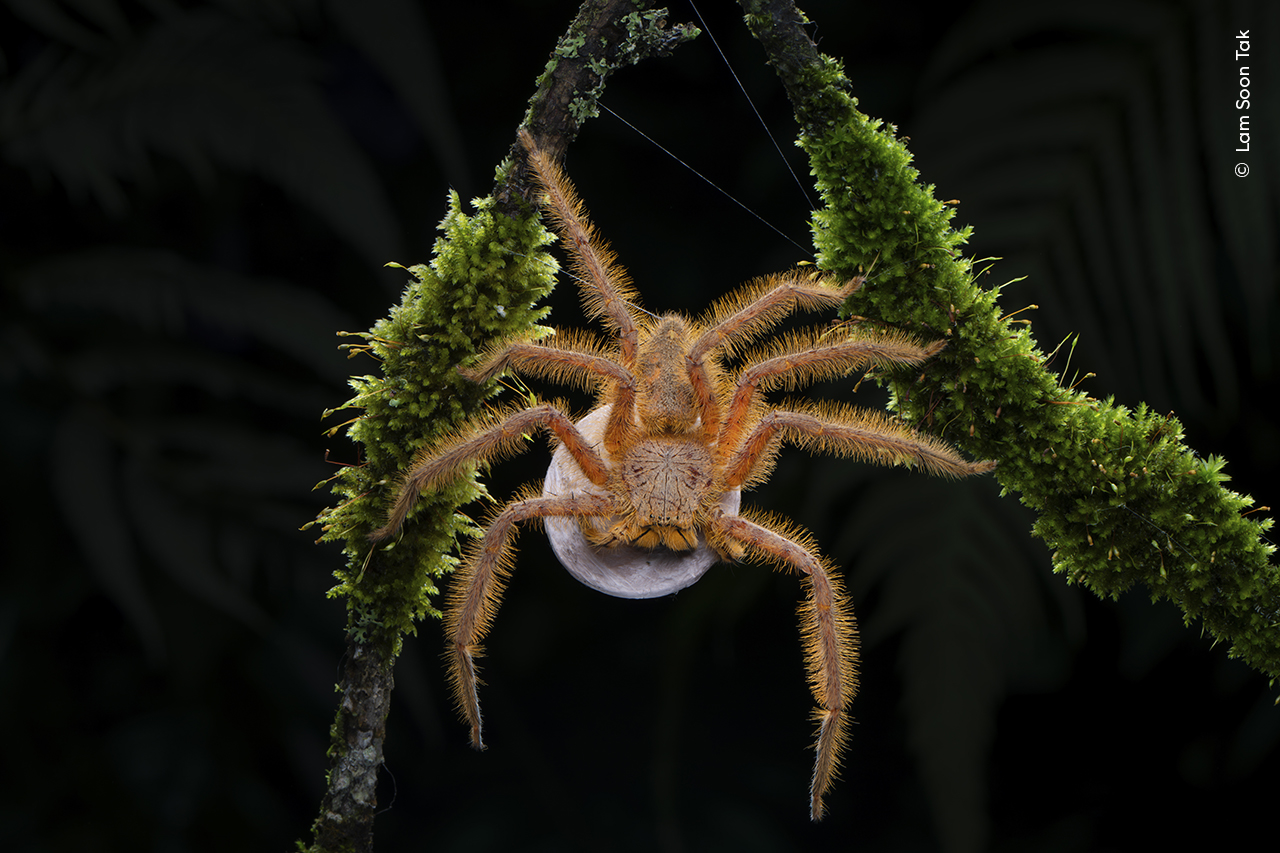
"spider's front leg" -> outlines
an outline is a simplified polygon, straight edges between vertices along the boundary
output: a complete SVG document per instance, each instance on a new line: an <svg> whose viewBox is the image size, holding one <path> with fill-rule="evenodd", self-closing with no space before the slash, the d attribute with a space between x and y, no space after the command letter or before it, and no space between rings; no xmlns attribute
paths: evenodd
<svg viewBox="0 0 1280 853"><path fill-rule="evenodd" d="M846 602L839 577L829 563L820 556L807 534L791 529L781 521L760 517L721 516L712 522L709 538L725 553L746 551L769 562L802 572L807 596L800 609L801 630L811 691L818 706L814 716L818 726L815 748L815 762L811 784L811 818L818 821L823 815L823 798L834 776L846 738L846 710L857 692L858 635L853 615Z"/></svg>
<svg viewBox="0 0 1280 853"><path fill-rule="evenodd" d="M528 162L540 187L545 193L543 204L572 259L574 269L581 285L584 308L588 316L602 321L605 326L616 330L621 365L629 369L634 367L638 351L640 325L635 307L638 303L638 296L626 273L588 218L574 187L558 164L537 146L531 135L522 127L518 137L528 153Z"/></svg>
<svg viewBox="0 0 1280 853"><path fill-rule="evenodd" d="M572 494L554 497L535 497L528 494L514 500L492 519L484 535L472 549L451 586L445 624L449 646L450 678L456 702L471 731L471 740L474 747L483 749L475 658L481 653L481 643L489 630L511 568L511 549L515 525L521 522L550 517L574 517L609 516L614 510L612 500L605 496Z"/></svg>

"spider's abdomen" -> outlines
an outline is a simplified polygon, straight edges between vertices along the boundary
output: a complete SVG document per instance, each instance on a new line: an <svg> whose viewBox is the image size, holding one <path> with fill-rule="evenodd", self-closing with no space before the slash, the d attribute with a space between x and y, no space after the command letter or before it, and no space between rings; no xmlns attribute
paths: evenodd
<svg viewBox="0 0 1280 853"><path fill-rule="evenodd" d="M677 438L653 438L636 443L617 463L618 474L633 512L625 521L625 541L641 547L656 547L660 545L677 550L687 550L697 547L696 519L700 508L714 501L711 493L714 483L712 458L706 447L692 440Z"/></svg>

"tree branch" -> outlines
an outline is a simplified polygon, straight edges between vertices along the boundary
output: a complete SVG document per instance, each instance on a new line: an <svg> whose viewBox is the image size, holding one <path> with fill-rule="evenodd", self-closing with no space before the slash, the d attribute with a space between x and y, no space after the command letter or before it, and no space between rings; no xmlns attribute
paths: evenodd
<svg viewBox="0 0 1280 853"><path fill-rule="evenodd" d="M404 637L426 615L440 615L432 604L436 581L454 568L456 539L473 531L456 509L482 495L473 477L421 497L413 513L414 521L392 545L374 548L367 535L383 524L398 476L425 442L481 412L496 383L475 384L462 378L456 369L495 339L516 336L534 327L547 311L534 306L553 288L555 264L542 248L553 238L540 224L525 171L523 153L514 144L492 198L478 201L475 214L467 216L453 193L432 264L407 268L412 277L399 304L367 333L343 333L360 340L347 348L378 359L382 375L353 378L354 397L342 407L363 410L346 432L360 447L364 464L345 467L330 482L342 502L317 516L322 541L342 541L348 561L330 595L348 598L347 656L340 688L342 698L331 732L329 784L313 829L312 851L371 851L377 783L394 680L393 665ZM588 0L560 41L539 83L524 121L542 147L560 157L585 120L593 116L605 83L613 71L667 51L698 34L691 26L666 27L666 14L647 0Z"/></svg>
<svg viewBox="0 0 1280 853"><path fill-rule="evenodd" d="M587 0L555 47L522 123L540 149L560 163L570 143L575 139L583 123L598 114L598 103L608 78L614 72L653 56L665 56L700 33L692 24L679 24L667 28L667 9L653 7L653 0ZM512 165L493 192L505 211L515 195L527 204L532 185L524 167L523 147L514 140L506 161Z"/></svg>
<svg viewBox="0 0 1280 853"><path fill-rule="evenodd" d="M1180 423L1140 405L1134 410L1062 386L1024 323L1003 315L996 304L999 289L978 288L970 260L959 253L970 229L956 230L949 225L954 209L936 200L910 163L911 156L891 127L860 113L837 61L820 54L801 26L807 21L790 0L740 0L747 22L782 79L802 129L800 142L807 152L825 205L813 218L820 266L846 276L871 271L867 284L846 303L845 313L949 342L923 377L891 376L892 406L908 420L949 438L976 456L999 459L998 480L1040 515L1033 530L1050 545L1055 570L1101 595L1115 597L1138 583L1181 607L1188 622L1197 619L1236 656L1274 680L1280 675L1280 570L1269 561L1275 548L1264 537L1273 520L1248 516L1253 499L1225 489L1224 459L1202 459L1183 444Z"/></svg>

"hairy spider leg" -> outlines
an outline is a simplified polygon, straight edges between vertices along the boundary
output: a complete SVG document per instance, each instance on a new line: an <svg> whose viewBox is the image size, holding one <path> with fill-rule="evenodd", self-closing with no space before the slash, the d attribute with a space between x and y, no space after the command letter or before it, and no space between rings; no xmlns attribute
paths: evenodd
<svg viewBox="0 0 1280 853"><path fill-rule="evenodd" d="M780 384L793 388L801 384L823 379L834 378L852 370L878 366L920 364L943 348L943 342L922 346L902 335L862 333L852 338L823 340L815 329L786 338L771 357L756 359L739 375L717 443L717 460L723 464L742 446L743 435L752 425L752 411L757 393Z"/></svg>
<svg viewBox="0 0 1280 853"><path fill-rule="evenodd" d="M833 780L846 740L846 710L856 694L858 686L858 635L853 614L846 600L839 577L829 562L822 558L808 535L779 519L753 514L749 516L719 516L712 522L710 534L717 540L727 539L738 547L727 550L747 551L758 557L787 569L798 570L804 578L805 596L799 612L809 685L816 704L817 735L815 742L815 761L811 785L811 818L818 821L824 815L823 798Z"/></svg>
<svg viewBox="0 0 1280 853"><path fill-rule="evenodd" d="M479 382L494 378L509 368L555 382L591 389L596 381L601 379L634 384L635 379L631 371L622 366L615 357L590 336L576 330L557 329L552 337L543 341L523 340L503 340L482 354L473 368L459 368L459 372L472 381Z"/></svg>
<svg viewBox="0 0 1280 853"><path fill-rule="evenodd" d="M930 474L957 477L985 473L996 468L993 461L969 462L940 440L915 432L905 425L882 414L834 404L817 404L812 406L773 409L763 416L737 448L725 465L724 480L729 489L757 481L767 474L779 439L788 441L806 450L856 458L862 461L880 465L914 464Z"/></svg>
<svg viewBox="0 0 1280 853"><path fill-rule="evenodd" d="M608 481L608 468L603 460L564 413L560 403L544 403L525 409L495 410L469 430L448 437L422 451L405 475L385 525L372 533L369 538L376 542L389 538L399 531L423 491L437 488L461 475L466 464L514 454L523 448L525 437L535 429L549 430L559 439L592 483L602 486Z"/></svg>
<svg viewBox="0 0 1280 853"><path fill-rule="evenodd" d="M731 356L735 347L767 331L796 309L813 310L838 307L862 284L863 278L855 278L838 287L819 274L797 271L767 277L737 290L718 302L701 322L708 326L693 344L686 356L686 366L702 418L702 427L705 439L710 442L717 438L722 422L717 384L708 370L706 356L717 349Z"/></svg>
<svg viewBox="0 0 1280 853"><path fill-rule="evenodd" d="M528 375L594 391L601 380L611 383L609 393L604 397L616 407L626 411L634 411L637 381L635 375L582 332L557 330L555 336L547 343L519 341L499 346L484 354L479 365L472 369L460 369L463 375L477 382L489 380L510 367ZM606 454L615 458L631 437L631 418L627 417L626 429L618 427L604 432L603 441Z"/></svg>
<svg viewBox="0 0 1280 853"><path fill-rule="evenodd" d="M579 281L585 314L617 332L621 365L634 374L639 349L640 325L636 315L639 297L625 271L586 215L585 209L571 182L560 167L538 147L528 132L522 128L519 137L528 154L528 162L544 195L543 209L548 213L570 256ZM618 387L611 402L613 407L606 433L606 447L620 447L633 427L635 404L633 387Z"/></svg>
<svg viewBox="0 0 1280 853"><path fill-rule="evenodd" d="M470 725L472 746L483 750L482 725L477 689L478 685L476 659L482 652L480 644L488 633L513 562L511 554L514 528L518 523L550 517L583 517L607 515L613 511L612 499L606 496L574 494L552 497L538 497L530 490L511 502L491 520L483 537L472 549L451 586L445 624L450 650L450 679L456 703L464 719Z"/></svg>

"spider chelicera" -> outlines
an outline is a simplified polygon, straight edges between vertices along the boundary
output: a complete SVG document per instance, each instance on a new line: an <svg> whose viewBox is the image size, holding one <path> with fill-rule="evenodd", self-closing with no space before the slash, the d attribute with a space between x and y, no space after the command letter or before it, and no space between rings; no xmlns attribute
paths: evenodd
<svg viewBox="0 0 1280 853"><path fill-rule="evenodd" d="M724 298L697 321L675 314L655 316L638 308L638 294L593 226L562 170L522 130L520 135L547 212L564 242L581 289L586 314L611 333L607 342L582 331L557 330L550 338L501 340L463 374L480 383L507 371L595 389L598 403L590 416L575 423L560 401L496 409L424 449L405 473L386 524L369 537L382 542L400 531L422 491L437 488L482 463L523 450L526 434L548 429L568 457L569 485L541 493L526 491L498 511L466 557L448 595L446 619L454 694L477 748L483 748L475 663L512 565L512 528L527 521L570 526L585 550L607 557L620 569L646 554L678 560L761 560L799 574L805 591L799 617L810 686L816 704L816 757L811 784L811 817L818 819L845 740L848 707L857 689L858 635L839 577L810 537L786 521L754 510L738 511L737 493L767 479L782 443L879 464L915 465L930 473L962 477L991 470L994 462L967 462L948 446L885 416L833 403L767 403L763 393L880 366L919 365L944 347L941 342L922 344L903 334L844 326L791 333L752 353L741 349L769 331L794 310L834 309L862 284L861 278L842 283L806 270L765 277Z"/></svg>

